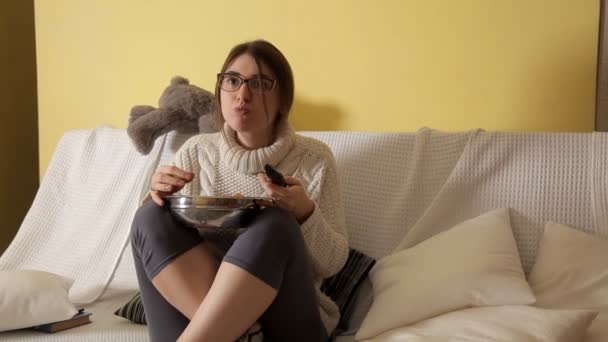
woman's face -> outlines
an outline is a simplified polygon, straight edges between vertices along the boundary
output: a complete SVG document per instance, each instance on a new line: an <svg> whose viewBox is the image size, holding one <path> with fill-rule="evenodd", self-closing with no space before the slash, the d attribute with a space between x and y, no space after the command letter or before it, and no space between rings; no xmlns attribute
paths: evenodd
<svg viewBox="0 0 608 342"><path fill-rule="evenodd" d="M235 91L220 90L221 109L224 119L233 130L240 134L254 134L263 137L271 138L273 133L273 123L278 113L279 104L278 85L274 84L271 90L262 91L259 81L253 79L260 77L269 79L261 82L267 85L272 84L271 80L275 80L275 76L266 65L260 63L261 70L259 70L254 58L248 54L243 54L235 59L228 67L224 73L233 75L253 82L245 82ZM239 80L233 77L224 78L224 84L228 86L238 84ZM266 107L264 104L265 96Z"/></svg>

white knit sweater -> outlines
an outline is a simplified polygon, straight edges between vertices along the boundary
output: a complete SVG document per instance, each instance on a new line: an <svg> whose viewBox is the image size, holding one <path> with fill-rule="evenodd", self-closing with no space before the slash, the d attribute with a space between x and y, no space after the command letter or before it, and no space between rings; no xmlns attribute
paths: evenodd
<svg viewBox="0 0 608 342"><path fill-rule="evenodd" d="M252 150L245 149L237 143L235 133L226 125L223 133L200 134L189 139L176 154L175 163L177 167L193 172L195 176L182 190L181 194L211 196L232 195L239 193L245 196L265 196L264 190L259 183L256 174L263 171L263 166L267 163L272 165L284 175L291 175L300 179L315 205L314 213L300 226L312 258L315 285L320 303L321 317L328 332L334 331L339 319L339 311L334 302L320 291L322 280L335 274L343 267L348 255L348 242L341 196L338 185L335 160L329 148L323 143L314 139L298 135L289 127L283 128L274 143L269 146Z"/></svg>

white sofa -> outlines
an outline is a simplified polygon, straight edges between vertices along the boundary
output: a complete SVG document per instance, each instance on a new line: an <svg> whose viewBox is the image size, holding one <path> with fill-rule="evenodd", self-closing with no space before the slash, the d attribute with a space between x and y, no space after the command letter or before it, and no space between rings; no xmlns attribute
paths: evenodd
<svg viewBox="0 0 608 342"><path fill-rule="evenodd" d="M460 222L495 208L510 207L512 225L525 272L530 272L544 223L548 221L561 222L600 236L608 236L608 133L508 133L476 131L449 133L423 129L417 132L404 133L370 132L301 132L327 143L336 155L343 194L351 246L379 259L396 249L412 246ZM47 334L25 330L0 333L1 341L147 341L146 328L113 315L114 311L128 300L138 289L128 239L130 219L146 191L150 175L158 165L170 162L175 151L189 136L172 132L158 139L152 152L146 156L139 156L132 146L125 130L105 127L67 132L59 144L33 204L16 238L0 259L0 269L27 268L41 269L76 279L69 296L93 313L91 324L54 334ZM371 301L370 282L363 284L352 320L354 324L362 318ZM350 336L338 337L337 341L352 341L355 328L351 327Z"/></svg>

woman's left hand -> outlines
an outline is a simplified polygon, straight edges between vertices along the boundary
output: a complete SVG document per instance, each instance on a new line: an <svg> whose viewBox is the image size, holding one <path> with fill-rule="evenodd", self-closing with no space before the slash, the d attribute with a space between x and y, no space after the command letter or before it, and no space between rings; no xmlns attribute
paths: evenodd
<svg viewBox="0 0 608 342"><path fill-rule="evenodd" d="M259 173L258 178L267 195L273 199L278 207L282 208L292 213L300 223L301 223L307 220L313 212L315 208L315 204L309 197L301 182L297 177L287 176L284 177L287 187L280 186L272 183L268 177L263 173Z"/></svg>

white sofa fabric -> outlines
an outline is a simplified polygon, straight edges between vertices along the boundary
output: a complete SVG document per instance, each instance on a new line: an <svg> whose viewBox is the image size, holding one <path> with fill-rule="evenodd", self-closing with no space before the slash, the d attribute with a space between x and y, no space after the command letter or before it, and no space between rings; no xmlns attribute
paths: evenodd
<svg viewBox="0 0 608 342"><path fill-rule="evenodd" d="M562 223L597 235L608 236L608 133L510 133L475 131L449 133L423 129L410 133L364 132L300 132L326 142L336 156L343 194L351 246L379 259L397 249L410 247L460 222L496 208L511 207L511 222L525 271L530 272L544 223L550 221ZM72 298L83 303L92 313L93 324L50 335L24 330L0 334L0 341L147 341L146 328L114 316L113 312L138 290L130 248L127 243L130 220L147 189L150 175L158 165L169 163L174 153L189 136L171 132L157 140L153 152L145 157L139 156L131 144L125 130L102 127L91 130L68 131L59 143L35 201L15 239L0 259L0 269L29 268L45 270L76 279ZM120 201L115 204L108 195L110 188ZM114 217L101 215L113 209L121 214ZM81 213L79 222L68 214L74 211ZM369 306L369 298L359 298L360 305ZM353 340L349 337L338 337L338 341ZM63 202L67 207L50 204ZM87 233L73 235L85 229Z"/></svg>

